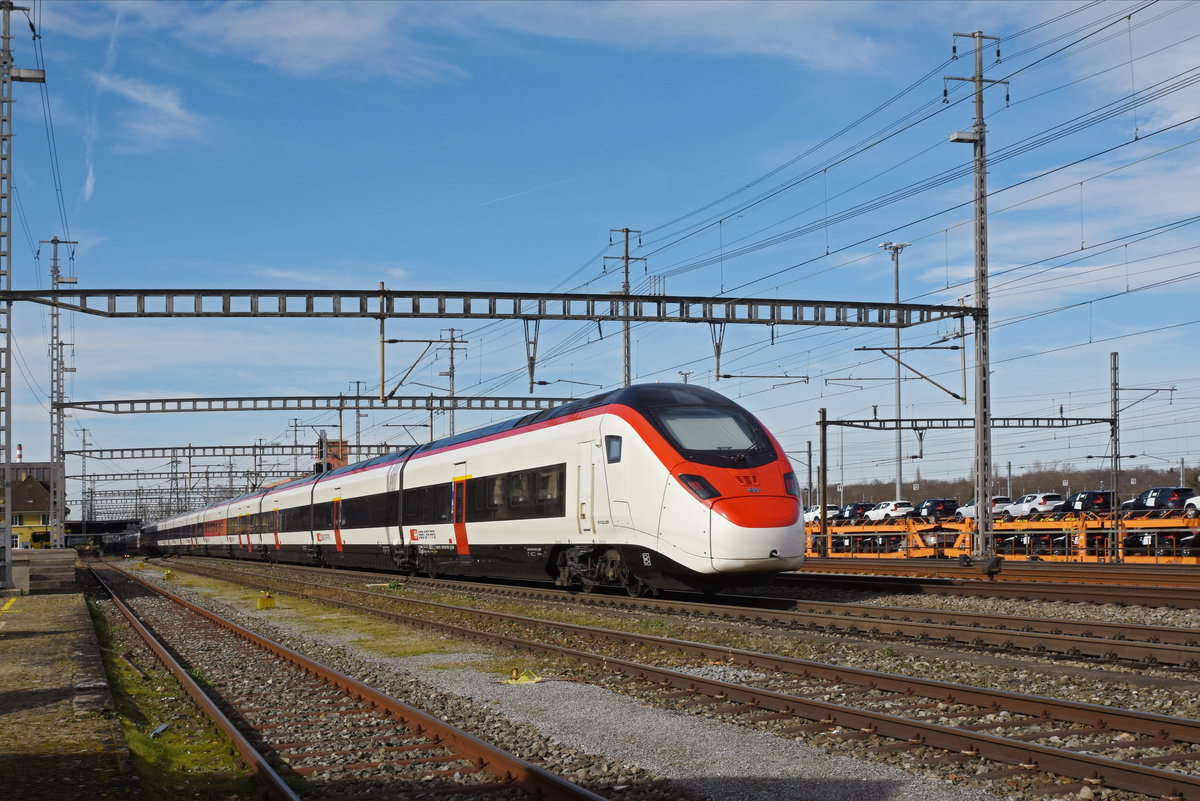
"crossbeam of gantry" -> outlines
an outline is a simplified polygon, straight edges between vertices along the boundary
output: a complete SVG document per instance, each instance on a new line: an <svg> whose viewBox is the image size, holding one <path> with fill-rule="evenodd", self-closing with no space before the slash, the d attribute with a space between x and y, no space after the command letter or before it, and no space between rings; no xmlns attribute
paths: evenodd
<svg viewBox="0 0 1200 801"><path fill-rule="evenodd" d="M55 407L114 414L131 414L185 412L273 411L357 409L441 411L458 410L486 410L521 411L550 409L577 399L563 398L427 396L381 398L362 396L260 396L250 397L127 399L63 402Z"/></svg>
<svg viewBox="0 0 1200 801"><path fill-rule="evenodd" d="M227 470L218 471L195 469L189 475L187 471L173 473L165 471L119 472L67 475L66 479L93 480L101 483L115 481L164 481L175 480L208 481L227 485L231 480L243 481L248 473L258 480L299 478L301 474L295 471L275 470L239 470L231 472Z"/></svg>
<svg viewBox="0 0 1200 801"><path fill-rule="evenodd" d="M287 457L299 455L315 455L318 446L312 444L300 445L275 443L260 445L211 445L207 446L193 445L165 447L135 447L131 448L66 450L63 454L103 460L134 459L208 458L237 457ZM401 450L405 445L363 444L359 445L349 445L347 449L356 456L365 458Z"/></svg>
<svg viewBox="0 0 1200 801"><path fill-rule="evenodd" d="M233 317L487 319L519 319L651 322L686 322L720 324L816 325L847 327L906 327L973 315L976 308L960 306L784 299L718 298L696 296L502 292L480 293L453 291L344 290L334 291L246 289L74 289L57 292L30 290L0 292L0 302L25 301L108 318Z"/></svg>
<svg viewBox="0 0 1200 801"><path fill-rule="evenodd" d="M939 419L895 418L873 418L869 419L826 420L824 425L849 427L871 430L916 430L920 431L946 429L965 429L974 428L976 421L972 418L943 418ZM1020 417L992 417L990 423L992 428L1063 428L1102 424L1112 425L1114 418Z"/></svg>
<svg viewBox="0 0 1200 801"><path fill-rule="evenodd" d="M99 491L93 496L89 494L87 500L89 509L122 507L131 508L136 505L151 506L173 505L180 510L202 506L211 502L210 497L202 490L192 490L186 493L165 491L159 492L144 489L140 491L130 489L126 491L120 490ZM235 496L246 490L235 486L232 490L227 486L212 489L214 493L221 493L221 497L227 500L230 496L230 491Z"/></svg>
<svg viewBox="0 0 1200 801"><path fill-rule="evenodd" d="M227 480L224 484L213 484L208 491L203 487L194 487L186 489L178 489L162 486L143 488L132 487L102 490L89 491L86 496L99 502L116 498L123 498L149 500L181 498L186 496L201 497L211 493L227 492L231 486ZM234 482L232 486L235 493L243 491L245 484L244 480Z"/></svg>

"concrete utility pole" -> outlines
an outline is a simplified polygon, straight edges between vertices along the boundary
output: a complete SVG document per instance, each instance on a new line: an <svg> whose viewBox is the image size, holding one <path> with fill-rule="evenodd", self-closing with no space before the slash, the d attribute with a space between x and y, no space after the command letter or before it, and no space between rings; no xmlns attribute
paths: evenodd
<svg viewBox="0 0 1200 801"><path fill-rule="evenodd" d="M0 98L0 290L12 292L11 229L12 82L45 82L44 70L13 67L10 30L11 14L14 10L28 12L29 8L16 6L11 0L0 0ZM0 575L0 588L14 588L12 577L12 492L13 466L11 445L13 404L12 391L12 343L11 338L12 302L0 300L0 329L2 336L0 343L0 417L0 455L4 468L3 508L5 524L1 532L4 558L3 571Z"/></svg>
<svg viewBox="0 0 1200 801"><path fill-rule="evenodd" d="M631 347L629 309L629 301L625 299L622 303L623 329L623 386L628 387L631 383ZM610 233L624 233L624 254L621 258L623 263L623 281L620 294L626 298L630 295L629 264L631 260L644 260L644 258L630 257L630 233L642 233L628 228L610 229Z"/></svg>
<svg viewBox="0 0 1200 801"><path fill-rule="evenodd" d="M902 432L899 422L902 416L901 407L901 371L900 328L898 318L895 330L895 402L897 425L895 448L896 472L895 499L903 499L902 478ZM899 253L911 243L899 243L885 242L878 246L891 251L894 266L895 284L895 302L898 306L900 302L899 281Z"/></svg>
<svg viewBox="0 0 1200 801"><path fill-rule="evenodd" d="M66 413L61 405L65 399L64 374L75 370L65 366L64 348L68 343L61 342L60 331L60 309L56 306L51 306L50 362L51 438L50 461L51 539L52 547L62 547L66 545L64 536L65 464L64 420ZM57 292L61 284L76 284L76 277L60 275L58 248L60 244L75 245L76 241L59 240L56 236L49 240L42 240L40 244L53 244L51 275L52 292Z"/></svg>
<svg viewBox="0 0 1200 801"><path fill-rule="evenodd" d="M950 135L950 142L971 142L974 147L975 306L978 310L975 315L975 500L975 525L976 535L973 550L976 556L994 554L994 537L991 506L990 361L988 334L988 284L986 152L985 141L986 128L983 112L983 90L985 85L1008 82L983 79L983 43L985 39L999 39L976 32L970 34L954 33L953 37L970 37L975 42L975 72L971 78L946 77L946 80L969 81L975 85L975 121L971 132L955 132Z"/></svg>

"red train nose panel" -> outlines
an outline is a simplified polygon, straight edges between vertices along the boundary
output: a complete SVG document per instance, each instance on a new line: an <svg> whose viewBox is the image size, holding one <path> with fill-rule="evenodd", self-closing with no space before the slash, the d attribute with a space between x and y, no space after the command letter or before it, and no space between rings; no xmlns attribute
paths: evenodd
<svg viewBox="0 0 1200 801"><path fill-rule="evenodd" d="M713 504L712 509L735 525L744 527L759 528L790 526L798 521L800 513L799 501L791 496L752 496L754 497L724 498L718 500Z"/></svg>

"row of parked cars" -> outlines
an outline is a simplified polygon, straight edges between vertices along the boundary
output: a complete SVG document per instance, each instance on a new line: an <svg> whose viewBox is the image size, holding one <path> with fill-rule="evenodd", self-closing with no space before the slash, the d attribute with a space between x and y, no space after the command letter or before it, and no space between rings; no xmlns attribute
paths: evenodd
<svg viewBox="0 0 1200 801"><path fill-rule="evenodd" d="M1005 495L991 498L993 518L1002 520L1041 515L1073 513L1091 513L1101 516L1109 514L1113 507L1113 492L1108 490L1089 490L1077 492L1065 498L1060 493L1028 493L1014 501ZM959 506L955 499L925 499L916 506L905 500L894 500L877 503L853 502L842 507L832 504L826 505L826 516L832 522L855 520L883 521L906 517L961 520L975 518L975 502ZM1131 555L1200 555L1200 532L1193 530L1187 532L1157 531L1132 531L1123 538L1124 553ZM1145 512L1183 510L1186 517L1200 517L1200 494L1188 487L1156 487L1146 490L1134 498L1121 503L1121 512L1127 516ZM1012 554L1066 553L1075 534L1068 532L1021 531L998 535L996 545L997 552ZM1087 533L1086 552L1099 555L1109 548L1108 534L1101 530ZM805 523L817 522L822 511L817 504L805 510ZM878 545L884 550L894 544L881 535ZM848 537L843 547L849 549L851 545Z"/></svg>
<svg viewBox="0 0 1200 801"><path fill-rule="evenodd" d="M841 507L827 503L825 517L830 520L857 520L883 521L905 517L964 520L976 517L974 499L961 507L953 498L924 499L917 507L906 500L894 500L875 503L853 502ZM1102 515L1109 514L1113 505L1113 492L1108 490L1078 491L1066 498L1056 492L1024 494L1014 501L1008 496L994 496L991 500L993 517L999 519L1025 517L1037 514L1054 514L1087 512ZM1190 487L1157 487L1146 490L1134 498L1123 502L1120 507L1124 513L1151 510L1184 510L1188 517L1200 517L1200 496ZM804 518L806 523L816 522L821 516L820 504L805 509Z"/></svg>

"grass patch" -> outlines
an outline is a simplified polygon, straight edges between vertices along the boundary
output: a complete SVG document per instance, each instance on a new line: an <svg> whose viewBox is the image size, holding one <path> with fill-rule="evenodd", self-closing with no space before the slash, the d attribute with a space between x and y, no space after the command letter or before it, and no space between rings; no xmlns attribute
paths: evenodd
<svg viewBox="0 0 1200 801"><path fill-rule="evenodd" d="M339 639L364 651L387 658L401 658L433 653L452 653L463 650L455 641L421 629L408 627L373 616L342 610L333 606L283 593L272 593L275 603L274 609L258 612L257 601L262 595L261 590L191 574L180 582L189 588L251 614L263 614L267 619L276 616L314 635Z"/></svg>
<svg viewBox="0 0 1200 801"><path fill-rule="evenodd" d="M135 636L112 625L102 611L89 598L89 610L95 627L114 704L145 801L174 801L185 798L201 801L225 801L260 798L258 788L233 755L232 744L224 736L209 729L207 721L193 706L172 675L163 669L143 646L137 646ZM132 653L131 659L145 675L144 680L120 657L128 648ZM150 735L164 722L168 728L156 737Z"/></svg>
<svg viewBox="0 0 1200 801"><path fill-rule="evenodd" d="M276 609L286 613L290 624L301 626L312 633L322 635L336 635L358 648L383 657L400 658L426 654L451 653L462 650L462 646L455 641L427 631L406 627L390 621L369 615L341 610L319 602L288 596L276 596Z"/></svg>
<svg viewBox="0 0 1200 801"><path fill-rule="evenodd" d="M187 670L188 675L195 681L197 685L206 690L211 689L214 685L199 668L191 668Z"/></svg>

